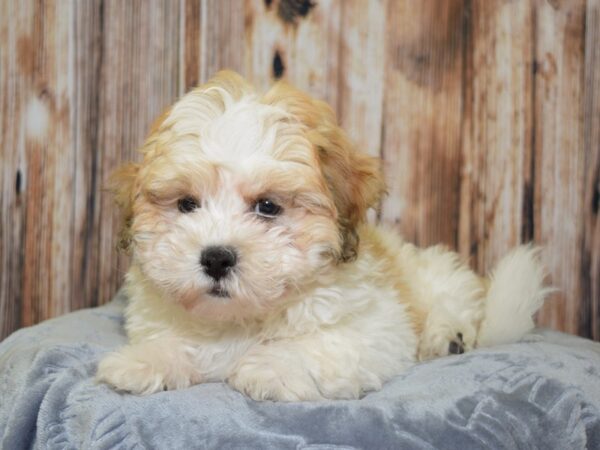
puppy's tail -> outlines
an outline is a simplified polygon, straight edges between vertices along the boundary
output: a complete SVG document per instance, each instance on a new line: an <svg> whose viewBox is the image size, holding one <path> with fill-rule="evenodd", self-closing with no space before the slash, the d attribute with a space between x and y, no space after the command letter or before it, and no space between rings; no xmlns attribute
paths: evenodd
<svg viewBox="0 0 600 450"><path fill-rule="evenodd" d="M539 250L530 246L520 246L513 250L501 260L494 272L490 276L486 298L485 315L480 327L477 343L479 347L503 344L517 341L534 328L533 315L542 306L545 297L552 289L544 288L544 279L546 274L539 257Z"/></svg>

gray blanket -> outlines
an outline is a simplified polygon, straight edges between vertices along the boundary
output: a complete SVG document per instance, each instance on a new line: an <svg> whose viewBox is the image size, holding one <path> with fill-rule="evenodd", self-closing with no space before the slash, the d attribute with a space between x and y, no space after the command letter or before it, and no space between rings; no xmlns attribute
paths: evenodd
<svg viewBox="0 0 600 450"><path fill-rule="evenodd" d="M174 449L216 448L386 449L410 448L421 449L513 448L568 449L600 448L600 344L556 332L537 330L521 343L476 351L420 364L386 384L381 391L371 393L360 400L317 403L292 403L256 402L220 383L198 385L185 390L164 392L144 397L118 393L93 381L96 365L102 354L124 344L123 318L124 298L118 295L113 302L103 307L76 312L15 333L0 344L0 445L1 449L42 448L78 449L139 448Z"/></svg>

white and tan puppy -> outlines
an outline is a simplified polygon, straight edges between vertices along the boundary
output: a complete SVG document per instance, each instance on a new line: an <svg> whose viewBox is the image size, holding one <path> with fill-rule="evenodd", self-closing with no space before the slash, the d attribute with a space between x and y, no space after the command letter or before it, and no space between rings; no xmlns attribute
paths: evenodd
<svg viewBox="0 0 600 450"><path fill-rule="evenodd" d="M532 316L544 301L543 272L532 249L520 247L504 259L490 279L481 278L460 262L456 254L439 247L422 250L402 241L396 234L365 223L367 209L377 206L385 187L377 160L357 151L338 126L331 108L282 82L262 96L234 72L221 72L211 81L187 94L161 117L142 148L143 163L127 165L116 174L115 191L126 218L121 243L132 250L133 261L125 282L129 301L126 312L126 330L131 343L101 360L96 378L118 389L140 394L187 387L201 382L223 380L255 399L285 401L358 398L364 392L381 388L382 383L423 359L471 350L476 347L515 341L533 327Z"/></svg>

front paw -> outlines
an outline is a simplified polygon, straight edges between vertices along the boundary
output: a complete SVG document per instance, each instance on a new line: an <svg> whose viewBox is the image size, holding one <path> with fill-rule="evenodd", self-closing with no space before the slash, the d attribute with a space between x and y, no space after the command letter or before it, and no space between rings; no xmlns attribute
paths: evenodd
<svg viewBox="0 0 600 450"><path fill-rule="evenodd" d="M99 363L95 380L108 384L117 390L143 395L154 393L159 391L186 388L200 381L195 369L186 361L177 361L165 358L166 354L156 348L150 349L133 346L127 346L117 352L111 353Z"/></svg>
<svg viewBox="0 0 600 450"><path fill-rule="evenodd" d="M474 348L475 334L474 328L466 325L463 325L459 332L455 327L447 326L442 326L432 327L426 330L421 336L418 354L420 360L424 360L456 354L462 354Z"/></svg>
<svg viewBox="0 0 600 450"><path fill-rule="evenodd" d="M448 353L451 354L463 354L465 351L465 346L463 338L463 334L460 332L458 332L455 339L452 340L449 344L448 349Z"/></svg>
<svg viewBox="0 0 600 450"><path fill-rule="evenodd" d="M264 359L257 357L249 357L239 364L227 380L230 386L255 400L260 401L268 400L289 402L298 401L315 401L324 399L310 374L300 368L284 364L280 361Z"/></svg>
<svg viewBox="0 0 600 450"><path fill-rule="evenodd" d="M96 376L96 381L108 384L117 390L129 392L136 394L150 394L158 391L163 390L164 382L163 377L152 369L151 365L144 361L132 360L120 353L111 353L102 360L99 364Z"/></svg>

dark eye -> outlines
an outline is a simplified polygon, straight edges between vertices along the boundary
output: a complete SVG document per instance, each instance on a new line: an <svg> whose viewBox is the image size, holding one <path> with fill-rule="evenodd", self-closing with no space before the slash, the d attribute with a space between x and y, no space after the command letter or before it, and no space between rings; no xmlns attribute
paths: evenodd
<svg viewBox="0 0 600 450"><path fill-rule="evenodd" d="M179 199L177 205L180 212L184 213L188 213L194 211L197 207L198 209L199 205L198 201L194 198L190 196L188 196L183 198Z"/></svg>
<svg viewBox="0 0 600 450"><path fill-rule="evenodd" d="M270 218L276 216L281 213L282 208L278 205L272 201L268 199L259 199L256 203L254 209L255 213L261 216Z"/></svg>

